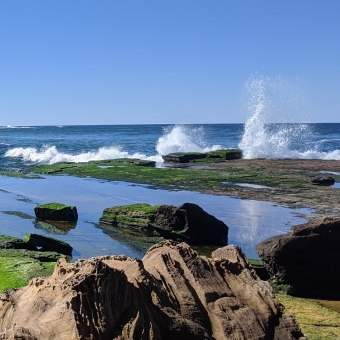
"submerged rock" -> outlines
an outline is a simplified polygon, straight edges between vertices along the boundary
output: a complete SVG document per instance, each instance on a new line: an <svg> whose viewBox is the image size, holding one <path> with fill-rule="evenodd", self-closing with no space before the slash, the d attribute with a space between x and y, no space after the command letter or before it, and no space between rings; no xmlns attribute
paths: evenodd
<svg viewBox="0 0 340 340"><path fill-rule="evenodd" d="M42 220L65 221L77 221L78 217L78 215L76 207L63 204L59 203L46 203L48 204L39 205L34 208L35 214L37 218Z"/></svg>
<svg viewBox="0 0 340 340"><path fill-rule="evenodd" d="M190 203L186 203L178 207L167 205L158 205L152 206L148 204L135 204L123 206L117 206L105 209L99 222L113 225L124 226L139 228L143 231L156 232L164 238L178 240L183 240L192 245L213 245L222 246L227 244L228 240L228 228L226 224L206 212L196 204Z"/></svg>
<svg viewBox="0 0 340 340"><path fill-rule="evenodd" d="M340 239L340 218L336 217L327 217L303 224L291 228L292 232L286 234L273 237L263 241L256 246L259 255L263 261L269 274L276 282L293 286L295 295L304 296L326 298L340 298L340 253L339 249Z"/></svg>
<svg viewBox="0 0 340 340"><path fill-rule="evenodd" d="M248 340L255 339L305 339L292 315L283 314L283 306L275 299L272 289L268 283L260 280L253 271L249 269L247 260L239 248L234 249L235 256L232 260L219 256L213 259L201 257L186 244L166 241L152 247L141 261L123 256L104 256L69 264L64 260L58 261L52 277L33 279L27 287L0 295L0 333L15 326L24 326L28 333L37 340L74 339L123 339L158 340L185 339L190 340L209 339L213 340L232 339Z"/></svg>

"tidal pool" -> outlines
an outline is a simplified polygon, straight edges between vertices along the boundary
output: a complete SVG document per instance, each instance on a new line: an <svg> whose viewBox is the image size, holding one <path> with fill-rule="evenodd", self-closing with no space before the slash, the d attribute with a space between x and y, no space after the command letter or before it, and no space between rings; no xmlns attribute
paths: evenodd
<svg viewBox="0 0 340 340"><path fill-rule="evenodd" d="M288 232L291 226L307 222L300 214L311 214L311 209L291 209L268 202L263 202L252 200L244 200L222 196L207 195L189 191L173 191L157 189L151 186L137 185L132 183L103 181L88 178L84 179L65 176L47 176L42 179L13 178L0 176L0 234L22 237L28 232L41 234L59 239L69 243L74 248L72 261L83 258L109 254L119 255L124 254L131 257L141 258L145 250L140 243L129 237L121 236L107 228L100 228L98 222L104 209L111 206L145 202L151 204L170 204L178 206L186 202L198 204L206 211L226 223L229 228L229 244L236 244L241 246L248 258L259 258L254 246L261 241L272 236ZM30 219L29 215L34 216L34 205L51 202L58 202L77 206L79 218L76 227L58 233L58 229L47 228L41 223L36 223L35 219ZM19 216L8 212L20 211Z"/></svg>

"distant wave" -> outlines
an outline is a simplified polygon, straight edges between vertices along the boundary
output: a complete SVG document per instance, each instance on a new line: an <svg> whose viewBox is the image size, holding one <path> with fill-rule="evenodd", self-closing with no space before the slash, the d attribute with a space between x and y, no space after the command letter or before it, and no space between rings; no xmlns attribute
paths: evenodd
<svg viewBox="0 0 340 340"><path fill-rule="evenodd" d="M16 126L9 125L5 126L1 126L0 129L30 129L35 127L25 126Z"/></svg>
<svg viewBox="0 0 340 340"><path fill-rule="evenodd" d="M86 162L94 160L99 160L123 158L136 158L146 160L162 161L161 156L146 156L145 154L139 153L130 154L124 151L120 151L120 149L116 147L102 147L95 151L87 152L74 155L66 153L59 152L56 146L46 146L40 149L34 148L22 148L20 147L9 150L5 153L5 157L21 158L25 162L49 164L52 164L60 162Z"/></svg>

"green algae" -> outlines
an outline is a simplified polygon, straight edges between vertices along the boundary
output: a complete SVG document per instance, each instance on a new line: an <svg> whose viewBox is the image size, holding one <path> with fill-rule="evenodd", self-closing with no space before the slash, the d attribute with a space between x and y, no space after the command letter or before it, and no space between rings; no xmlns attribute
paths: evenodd
<svg viewBox="0 0 340 340"><path fill-rule="evenodd" d="M144 184L149 184L170 189L173 188L199 191L203 191L209 188L223 188L224 184L221 182L244 182L269 186L289 185L290 186L310 186L309 182L294 181L291 177L280 176L276 173L270 173L262 171L259 167L235 168L227 165L234 161L223 161L223 167L196 168L194 164L201 164L200 162L192 163L193 165L189 167L168 167L164 168L142 167L134 165L135 160L125 159L113 159L115 160L97 161L93 161L86 163L60 163L48 165L40 165L34 168L30 169L30 172L53 175L67 175L79 177L89 177L108 180L130 182ZM214 158L210 159L214 162Z"/></svg>
<svg viewBox="0 0 340 340"><path fill-rule="evenodd" d="M17 216L24 219L35 219L35 217L33 216L20 211L0 211L3 213L9 215Z"/></svg>
<svg viewBox="0 0 340 340"><path fill-rule="evenodd" d="M130 204L132 205L120 206L116 206L109 208L104 209L102 217L100 218L100 222L103 223L115 224L119 226L145 227L146 227L152 222L157 211L160 205L138 204Z"/></svg>
<svg viewBox="0 0 340 340"><path fill-rule="evenodd" d="M58 253L49 251L45 252L39 251L34 246L27 244L24 240L10 236L0 235L0 292L3 292L11 288L18 288L27 285L32 278L40 276L47 276L52 274L56 261L60 258L65 256Z"/></svg>
<svg viewBox="0 0 340 340"><path fill-rule="evenodd" d="M53 203L48 203L39 205L36 207L43 208L54 210L62 210L62 209L70 207L70 206L65 204L52 202Z"/></svg>

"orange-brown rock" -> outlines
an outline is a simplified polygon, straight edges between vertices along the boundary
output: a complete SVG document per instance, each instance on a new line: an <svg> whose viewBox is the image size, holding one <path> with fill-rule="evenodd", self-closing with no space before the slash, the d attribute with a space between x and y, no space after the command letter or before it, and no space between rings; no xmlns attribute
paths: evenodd
<svg viewBox="0 0 340 340"><path fill-rule="evenodd" d="M22 326L28 331L27 335L36 340L111 339L212 339L285 339L304 339L293 317L283 313L283 306L276 300L268 283L260 280L250 268L247 260L239 247L229 246L214 255L212 259L200 256L186 244L166 241L152 247L141 261L123 256L107 256L81 260L69 265L63 258L57 264L51 277L33 279L27 287L10 291L0 297L0 339L11 339L5 335L7 330Z"/></svg>

